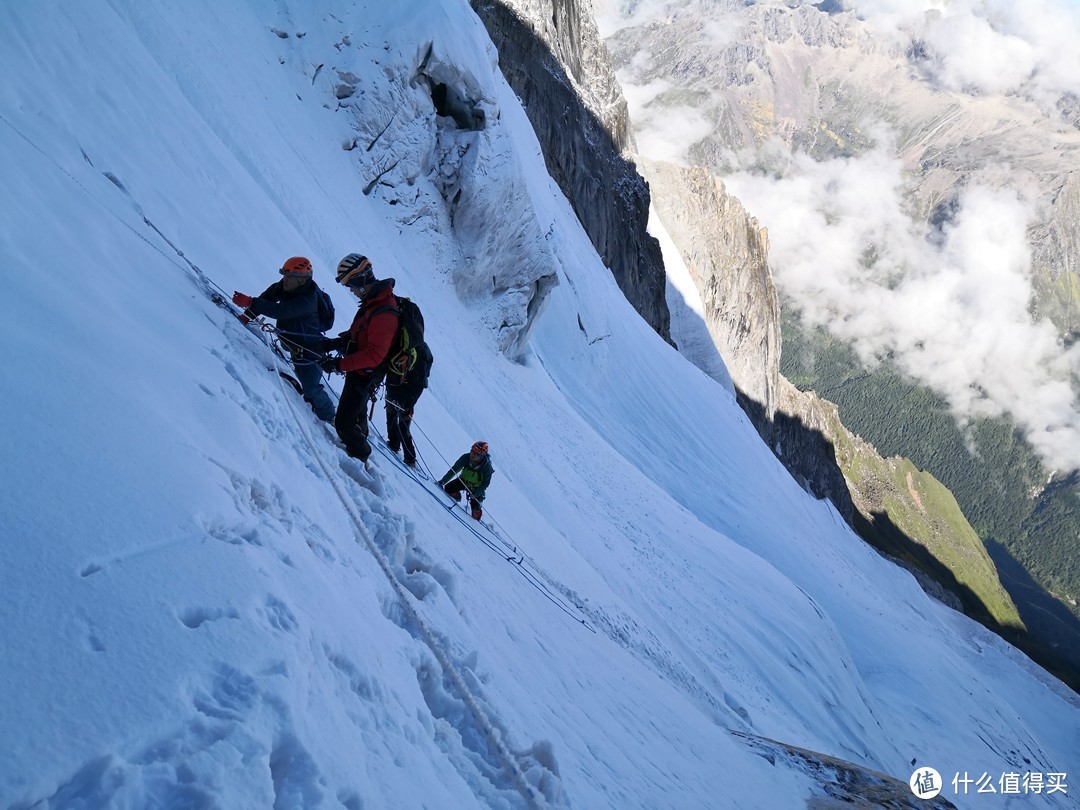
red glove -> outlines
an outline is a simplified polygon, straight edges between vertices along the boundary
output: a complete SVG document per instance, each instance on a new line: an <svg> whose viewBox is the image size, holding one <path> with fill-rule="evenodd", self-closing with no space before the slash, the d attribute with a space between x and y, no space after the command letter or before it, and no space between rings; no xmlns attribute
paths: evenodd
<svg viewBox="0 0 1080 810"><path fill-rule="evenodd" d="M483 513L481 507L478 505L474 505L471 512L471 516L478 521L481 519Z"/></svg>
<svg viewBox="0 0 1080 810"><path fill-rule="evenodd" d="M253 300L251 297L235 290L232 299L233 303L240 307L247 308L252 304Z"/></svg>

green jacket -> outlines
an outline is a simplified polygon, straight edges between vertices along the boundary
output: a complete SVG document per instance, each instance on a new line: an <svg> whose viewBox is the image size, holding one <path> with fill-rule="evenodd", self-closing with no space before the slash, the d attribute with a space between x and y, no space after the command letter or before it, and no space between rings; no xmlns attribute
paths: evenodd
<svg viewBox="0 0 1080 810"><path fill-rule="evenodd" d="M453 464L451 468L439 481L439 485L443 486L450 481L459 477L477 501L483 501L494 470L489 456L485 456L475 467L471 462L469 453L465 453Z"/></svg>

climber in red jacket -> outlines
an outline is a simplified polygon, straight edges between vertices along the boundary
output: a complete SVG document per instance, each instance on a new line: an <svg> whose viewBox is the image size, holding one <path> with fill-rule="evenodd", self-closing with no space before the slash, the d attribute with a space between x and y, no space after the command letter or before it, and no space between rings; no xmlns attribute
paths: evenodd
<svg viewBox="0 0 1080 810"><path fill-rule="evenodd" d="M323 352L338 350L341 356L328 356L320 363L326 373L345 373L345 379L334 422L336 431L350 456L365 462L371 452L368 437L368 421L367 406L385 375L387 356L397 333L400 315L393 292L394 279L379 280L375 278L370 260L359 254L352 253L343 258L338 266L337 279L360 299L360 306L348 331L324 343Z"/></svg>

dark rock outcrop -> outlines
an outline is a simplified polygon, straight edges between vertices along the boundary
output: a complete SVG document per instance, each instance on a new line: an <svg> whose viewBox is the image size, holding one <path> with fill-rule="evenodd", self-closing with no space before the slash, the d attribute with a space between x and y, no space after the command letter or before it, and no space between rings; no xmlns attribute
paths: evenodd
<svg viewBox="0 0 1080 810"><path fill-rule="evenodd" d="M600 39L590 9L573 0L471 0L471 5L485 25L500 55L500 69L524 106L542 148L548 170L566 196L600 256L612 272L621 290L637 311L666 340L670 341L670 318L665 295L665 277L659 243L646 232L650 200L649 188L625 155L633 148L626 107L605 46Z"/></svg>

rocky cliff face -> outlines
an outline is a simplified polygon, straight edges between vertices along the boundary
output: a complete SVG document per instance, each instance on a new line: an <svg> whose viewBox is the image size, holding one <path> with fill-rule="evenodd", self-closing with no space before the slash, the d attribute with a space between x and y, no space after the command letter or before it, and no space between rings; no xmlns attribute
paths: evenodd
<svg viewBox="0 0 1080 810"><path fill-rule="evenodd" d="M661 336L670 341L670 318L665 298L665 276L658 242L646 232L650 191L626 155L633 151L626 106L606 49L598 34L589 5L578 0L472 0L472 6L484 23L500 55L500 68L525 108L542 147L549 172L565 194L594 245L632 305Z"/></svg>
<svg viewBox="0 0 1080 810"><path fill-rule="evenodd" d="M706 326L727 367L732 380L743 395L760 404L767 419L771 419L776 411L780 373L780 305L767 262L768 241L766 231L747 213L739 201L727 193L722 182L705 168L689 168L639 157L638 164L652 189L654 209L680 251L704 304Z"/></svg>

